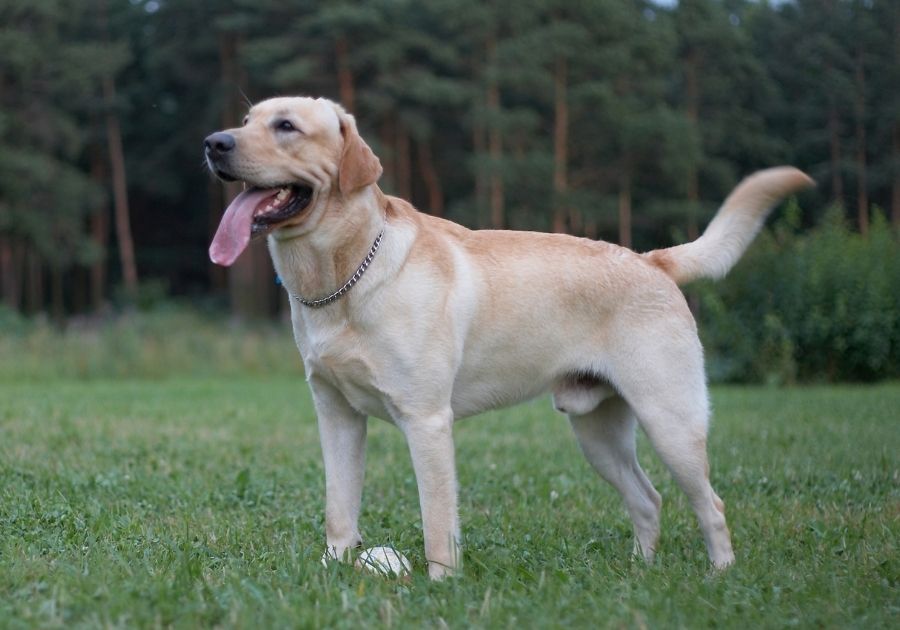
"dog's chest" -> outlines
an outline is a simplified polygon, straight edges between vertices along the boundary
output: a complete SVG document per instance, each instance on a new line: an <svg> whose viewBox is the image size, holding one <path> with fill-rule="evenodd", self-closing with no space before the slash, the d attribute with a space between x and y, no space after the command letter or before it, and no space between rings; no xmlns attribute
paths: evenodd
<svg viewBox="0 0 900 630"><path fill-rule="evenodd" d="M346 327L337 327L295 331L298 347L301 353L308 376L324 380L341 392L349 404L358 411L367 415L390 419L383 392L378 389L376 380L377 368L377 360L368 344L357 333Z"/></svg>

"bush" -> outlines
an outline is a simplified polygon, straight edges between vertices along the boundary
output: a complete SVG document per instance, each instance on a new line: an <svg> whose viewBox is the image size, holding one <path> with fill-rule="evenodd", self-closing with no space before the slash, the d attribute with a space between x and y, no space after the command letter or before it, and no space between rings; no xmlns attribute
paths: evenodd
<svg viewBox="0 0 900 630"><path fill-rule="evenodd" d="M699 284L700 310L699 323L707 352L711 381L791 382L800 381L867 381L900 376L900 245L882 214L876 212L868 238L850 230L839 208L831 209L817 229L798 235L799 209L791 204L784 217L771 231L765 232L724 282Z"/></svg>

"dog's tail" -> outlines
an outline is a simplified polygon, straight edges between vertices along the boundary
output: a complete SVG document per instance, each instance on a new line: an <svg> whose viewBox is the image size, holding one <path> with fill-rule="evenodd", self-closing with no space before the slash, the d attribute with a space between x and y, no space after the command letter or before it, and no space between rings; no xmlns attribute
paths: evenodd
<svg viewBox="0 0 900 630"><path fill-rule="evenodd" d="M744 179L728 197L700 238L693 242L646 253L644 257L650 262L664 271L679 285L701 278L717 279L724 277L740 258L760 230L771 209L786 196L813 185L813 180L800 170L792 167L777 167L758 172Z"/></svg>

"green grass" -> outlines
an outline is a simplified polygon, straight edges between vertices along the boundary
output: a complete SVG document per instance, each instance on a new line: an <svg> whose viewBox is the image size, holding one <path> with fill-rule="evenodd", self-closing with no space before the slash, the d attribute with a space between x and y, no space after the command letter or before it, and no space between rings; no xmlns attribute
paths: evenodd
<svg viewBox="0 0 900 630"><path fill-rule="evenodd" d="M649 566L631 558L631 528L617 495L588 469L566 425L545 400L459 423L456 432L465 551L465 577L432 584L426 578L414 477L401 433L382 422L371 421L362 529L368 545L392 544L412 559L416 574L406 583L362 575L345 566L322 567L318 561L324 547L322 466L310 397L301 376L228 376L161 380L55 379L0 382L0 627L358 627L362 626L537 627L897 627L900 622L898 539L900 515L900 385L790 389L714 388L715 418L710 441L714 485L726 503L738 564L721 576L710 572L698 527L681 494L643 441L640 458L664 497L663 533L657 562Z"/></svg>

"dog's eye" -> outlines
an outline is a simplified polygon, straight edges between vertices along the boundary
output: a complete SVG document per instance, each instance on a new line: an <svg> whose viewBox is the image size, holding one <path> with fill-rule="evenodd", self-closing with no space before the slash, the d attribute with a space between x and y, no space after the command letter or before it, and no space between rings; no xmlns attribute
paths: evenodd
<svg viewBox="0 0 900 630"><path fill-rule="evenodd" d="M249 115L248 115L243 118L242 125L246 125L248 123L249 119Z"/></svg>
<svg viewBox="0 0 900 630"><path fill-rule="evenodd" d="M289 120L283 119L275 123L275 129L282 131L288 132L295 131L299 131Z"/></svg>

